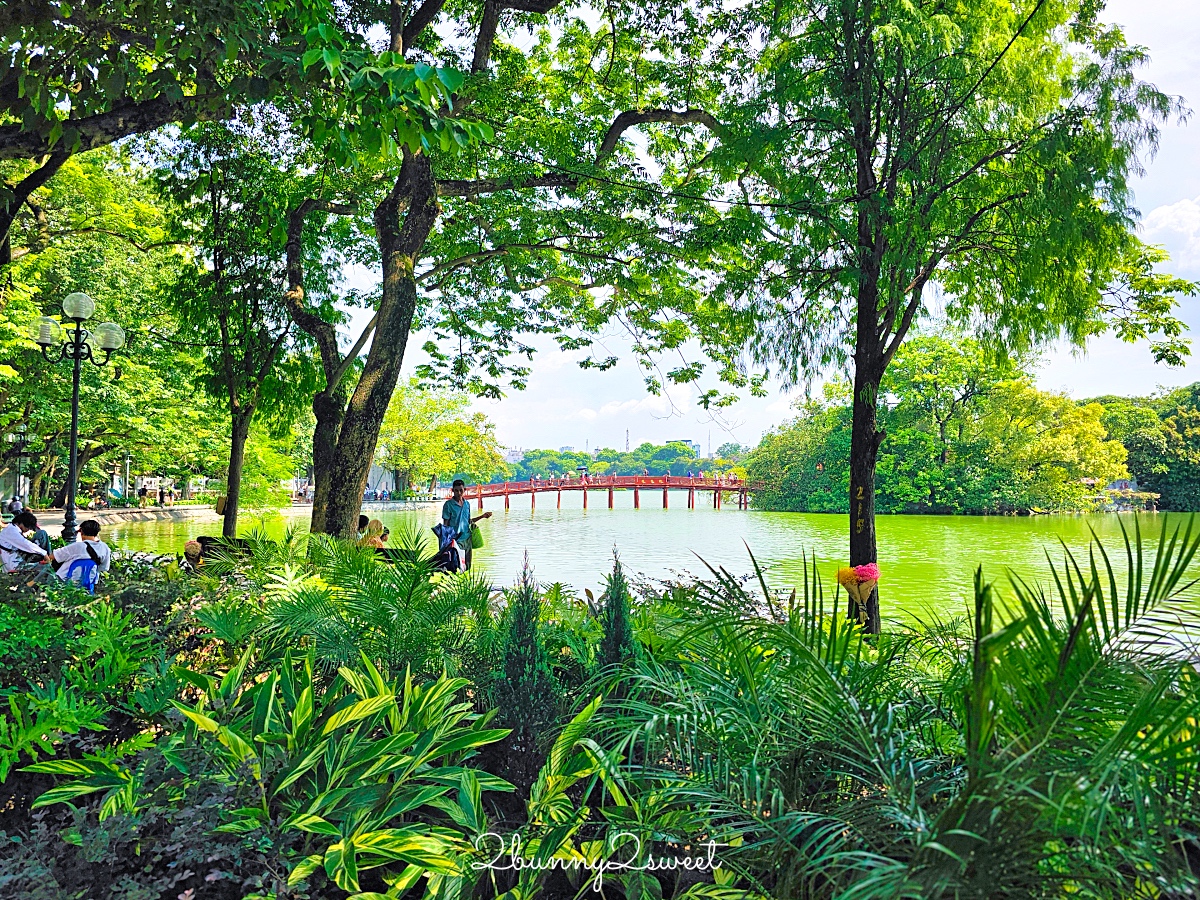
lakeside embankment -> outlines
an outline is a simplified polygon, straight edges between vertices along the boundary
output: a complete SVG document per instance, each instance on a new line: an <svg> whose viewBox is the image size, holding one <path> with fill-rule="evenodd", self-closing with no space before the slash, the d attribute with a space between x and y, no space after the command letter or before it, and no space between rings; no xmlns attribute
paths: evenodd
<svg viewBox="0 0 1200 900"><path fill-rule="evenodd" d="M217 515L211 504L202 504L167 507L131 508L113 508L101 510L77 509L76 514L77 523L87 519L94 519L100 522L102 526L121 523L140 522L193 520L202 521L220 521L221 517ZM61 528L64 521L64 509L49 509L34 510L40 525L50 531Z"/></svg>

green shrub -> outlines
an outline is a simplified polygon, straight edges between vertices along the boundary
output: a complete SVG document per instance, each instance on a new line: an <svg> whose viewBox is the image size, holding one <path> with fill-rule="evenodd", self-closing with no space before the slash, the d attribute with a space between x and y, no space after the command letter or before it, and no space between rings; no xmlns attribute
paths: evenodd
<svg viewBox="0 0 1200 900"><path fill-rule="evenodd" d="M558 685L554 677L549 657L539 638L539 622L541 610L541 596L527 561L519 581L508 593L508 602L504 617L504 635L500 653L500 666L496 676L493 697L498 710L498 720L513 730L516 743L527 749L531 748L541 734L556 721Z"/></svg>
<svg viewBox="0 0 1200 900"><path fill-rule="evenodd" d="M0 604L0 685L5 690L22 690L56 676L67 659L68 636L59 617L45 614L30 596L15 594Z"/></svg>
<svg viewBox="0 0 1200 900"><path fill-rule="evenodd" d="M687 628L655 659L641 662L628 697L614 705L600 741L639 761L624 781L638 809L654 803L658 832L681 841L701 832L729 845L718 855L754 889L780 898L1109 898L1193 896L1200 887L1197 840L1200 690L1194 663L1170 632L1171 606L1183 599L1200 539L1190 527L1164 530L1160 546L1146 553L1137 536L1127 542L1120 576L1098 546L1086 561L1066 558L1045 590L1016 580L1007 602L978 573L971 616L864 638L856 625L825 605L819 579L805 580L803 593L782 608L768 593L756 598L722 571L714 584L702 585Z"/></svg>
<svg viewBox="0 0 1200 900"><path fill-rule="evenodd" d="M145 752L141 786L146 798L136 816L118 814L99 820L95 806L59 807L34 810L18 833L0 834L0 895L11 900L67 900L71 898L103 898L107 900L154 900L182 897L228 900L274 895L275 900L287 900L285 855L298 853L304 836L298 834L270 844L256 837L222 832L219 827L228 820L228 812L245 799L236 788L205 776L186 779L160 754ZM304 895L298 891L289 895L297 900Z"/></svg>
<svg viewBox="0 0 1200 900"><path fill-rule="evenodd" d="M252 670L252 647L224 677L184 673L200 694L195 705L175 704L186 721L182 730L162 738L129 760L121 750L87 754L78 760L49 760L27 767L25 771L71 777L34 801L34 808L96 796L100 821L122 815L139 821L149 807L148 772L164 758L187 783L207 780L223 786L237 802L226 807L216 833L239 835L275 850L284 871L276 874L275 895L302 884L320 871L344 891L358 891L363 873L382 868L410 883L463 873L459 860L473 854L472 840L489 830L481 799L482 791L512 789L508 783L462 764L481 747L507 736L507 730L487 728L489 717L475 714L461 696L467 681L443 677L425 684L389 679L364 658L356 667L343 667L327 686L315 681L313 655L296 660L289 651L278 666L258 675Z"/></svg>
<svg viewBox="0 0 1200 900"><path fill-rule="evenodd" d="M604 632L601 645L600 662L606 666L620 666L632 660L636 653L636 642L634 637L630 613L630 591L618 555L614 552L613 572L606 579L606 590L603 597L604 604L601 617Z"/></svg>

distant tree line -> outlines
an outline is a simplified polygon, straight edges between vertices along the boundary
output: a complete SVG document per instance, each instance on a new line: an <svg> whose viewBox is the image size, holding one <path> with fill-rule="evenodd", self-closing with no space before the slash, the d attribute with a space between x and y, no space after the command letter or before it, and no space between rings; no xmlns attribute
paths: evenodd
<svg viewBox="0 0 1200 900"><path fill-rule="evenodd" d="M641 475L648 471L650 475L660 476L668 472L672 475L683 476L689 473L741 471L738 460L746 449L735 443L727 443L718 448L717 458L702 458L697 456L688 444L681 442L670 442L661 446L646 442L631 451L619 451L612 449L601 449L595 453L560 450L527 450L519 462L511 463L507 477L512 480L527 480L535 476L550 478L576 473L580 466L586 466L590 475ZM503 480L504 474L499 474L494 480Z"/></svg>
<svg viewBox="0 0 1200 900"><path fill-rule="evenodd" d="M900 349L884 382L879 416L884 433L876 477L877 509L884 513L997 514L1096 509L1109 499L1103 488L1117 479L1135 477L1141 491L1161 494L1156 504L1164 510L1200 509L1200 384L1154 397L1105 397L1080 401L1035 387L1030 364L993 359L978 342L953 333L916 337ZM796 418L768 434L747 460L748 478L766 483L755 502L766 509L849 513L852 410L847 382L828 383L821 398L803 401Z"/></svg>

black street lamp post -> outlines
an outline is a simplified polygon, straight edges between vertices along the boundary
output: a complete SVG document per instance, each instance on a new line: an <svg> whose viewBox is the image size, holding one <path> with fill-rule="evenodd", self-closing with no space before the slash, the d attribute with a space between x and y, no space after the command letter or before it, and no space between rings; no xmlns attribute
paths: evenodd
<svg viewBox="0 0 1200 900"><path fill-rule="evenodd" d="M48 317L40 317L32 326L32 336L41 348L44 357L51 362L71 360L73 364L68 483L64 515L63 537L69 543L74 541L76 536L76 516L75 503L78 474L78 433L80 381L82 362L86 359L98 366L106 365L115 351L124 345L124 331L112 322L102 323L91 333L82 325L95 312L95 303L88 295L78 292L68 295L63 302L64 319L72 323L64 341L63 330L55 320ZM97 348L105 353L102 360L96 359L88 339L94 335ZM57 353L50 350L57 345Z"/></svg>

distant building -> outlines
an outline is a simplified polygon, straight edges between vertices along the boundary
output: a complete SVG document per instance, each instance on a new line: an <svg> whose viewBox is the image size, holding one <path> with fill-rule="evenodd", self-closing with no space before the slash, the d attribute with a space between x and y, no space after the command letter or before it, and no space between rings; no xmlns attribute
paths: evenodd
<svg viewBox="0 0 1200 900"><path fill-rule="evenodd" d="M506 450L504 457L505 462L512 464L520 463L523 459L525 454L524 450L516 448Z"/></svg>
<svg viewBox="0 0 1200 900"><path fill-rule="evenodd" d="M572 446L568 445L567 446L563 446L559 448L559 453L572 453L576 449Z"/></svg>

